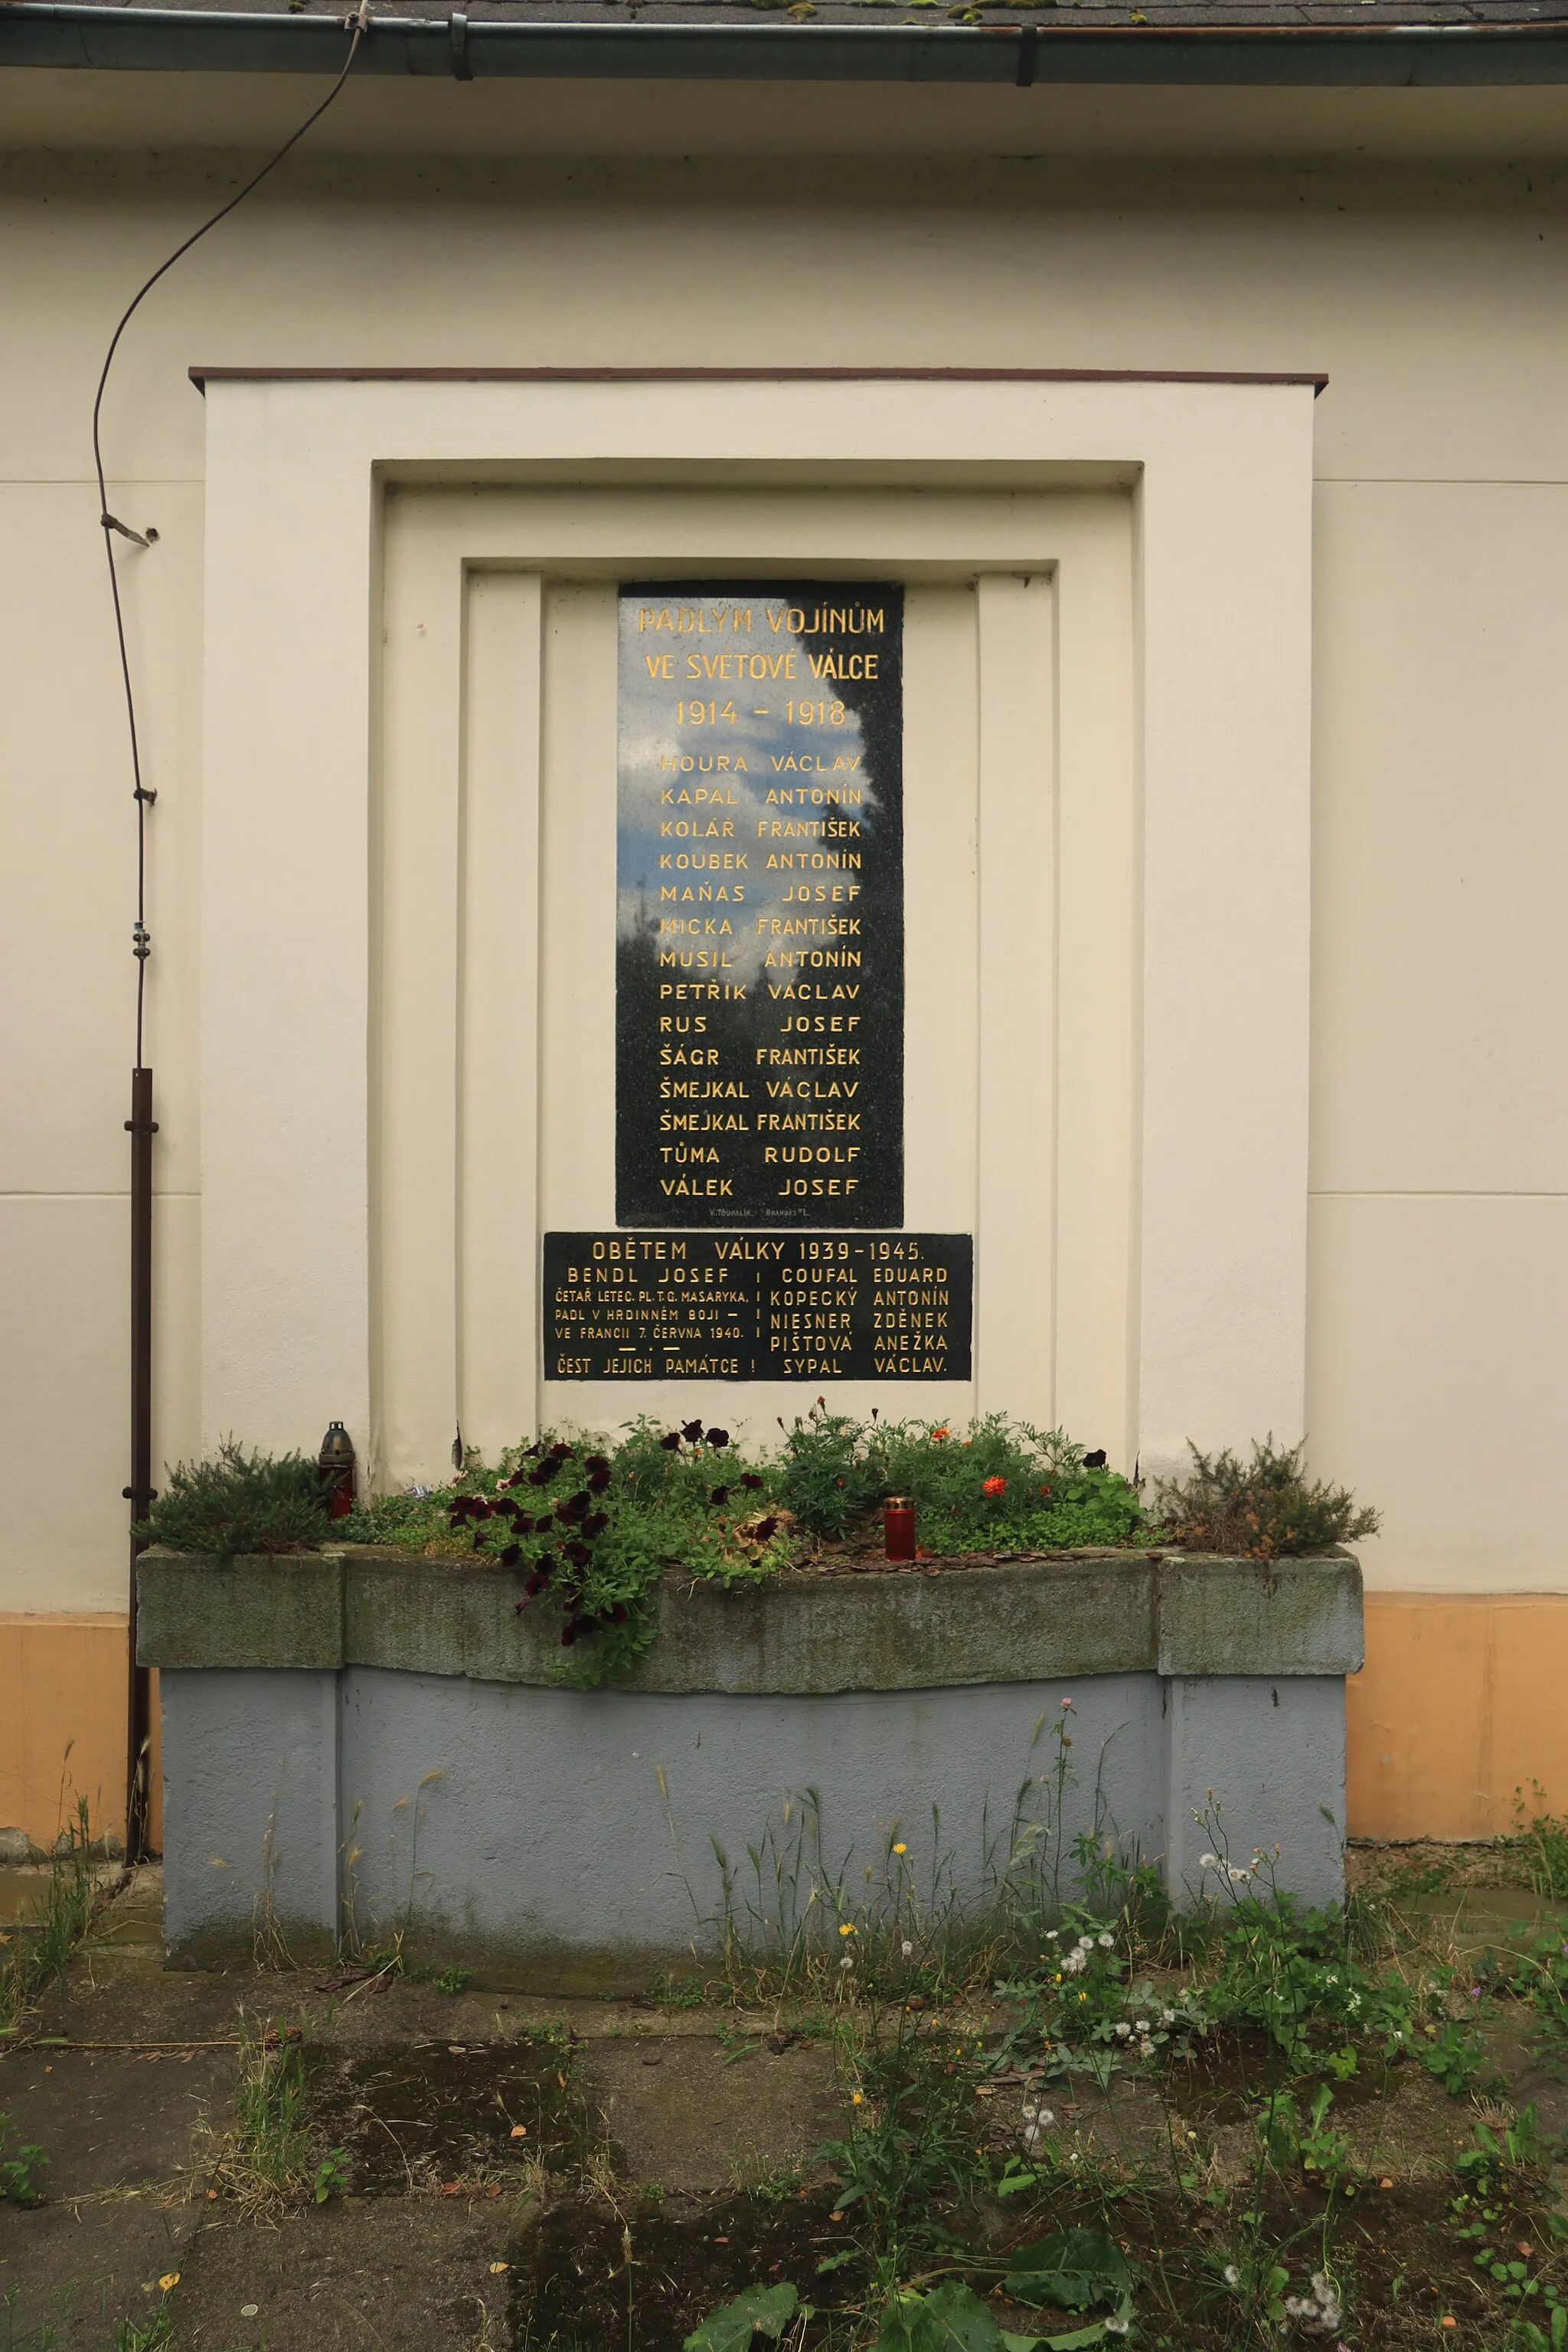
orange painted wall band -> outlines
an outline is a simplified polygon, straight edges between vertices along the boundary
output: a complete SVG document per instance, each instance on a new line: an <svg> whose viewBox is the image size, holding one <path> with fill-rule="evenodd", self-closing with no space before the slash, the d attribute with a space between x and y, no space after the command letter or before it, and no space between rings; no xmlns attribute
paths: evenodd
<svg viewBox="0 0 1568 2352"><path fill-rule="evenodd" d="M127 1675L126 1620L111 1614L0 1615L0 1827L21 1827L39 1846L50 1845L80 1794L87 1798L93 1833L123 1838ZM162 1846L162 1801L156 1680L153 1676L152 1839L155 1850Z"/></svg>

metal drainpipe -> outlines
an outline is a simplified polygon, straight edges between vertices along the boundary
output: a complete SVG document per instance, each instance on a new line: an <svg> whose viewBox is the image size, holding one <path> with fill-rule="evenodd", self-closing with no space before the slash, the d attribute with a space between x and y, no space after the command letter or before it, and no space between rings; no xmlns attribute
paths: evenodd
<svg viewBox="0 0 1568 2352"><path fill-rule="evenodd" d="M133 1524L145 1517L152 1505L152 1365L153 1139L158 1128L153 1118L153 1071L139 1066L132 1074L132 1116L125 1123L131 1137L131 1486L125 1490ZM129 1688L125 1853L129 1864L145 1860L148 1850L149 1809L150 1677L137 1659L137 1560L142 1545L133 1534L130 1539Z"/></svg>

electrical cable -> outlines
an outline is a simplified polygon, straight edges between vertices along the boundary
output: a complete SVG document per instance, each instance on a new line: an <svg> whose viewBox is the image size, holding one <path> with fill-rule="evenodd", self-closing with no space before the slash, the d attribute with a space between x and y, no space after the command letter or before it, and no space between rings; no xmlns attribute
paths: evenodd
<svg viewBox="0 0 1568 2352"><path fill-rule="evenodd" d="M138 1658L136 1559L142 1544L136 1528L156 1495L151 1484L153 1135L153 1072L144 1064L145 973L152 943L146 922L147 845L146 813L158 795L143 781L135 697L114 544L117 536L148 549L159 534L135 531L109 509L101 443L101 408L122 335L145 298L176 263L229 215L270 174L334 102L348 79L372 20L368 0L361 0L343 26L352 36L344 62L327 94L276 152L223 205L180 243L139 288L114 328L99 377L92 409L93 457L128 730L136 816L136 912L132 938L136 961L135 1056L132 1085L131 1234L131 1484L122 1491L132 1508L131 1571L128 1620L130 1673L125 1851L129 1863L143 1861L148 1850L149 1675Z"/></svg>
<svg viewBox="0 0 1568 2352"><path fill-rule="evenodd" d="M359 7L343 21L352 37L347 56L329 92L254 175L227 201L176 247L140 287L116 324L101 369L92 409L93 457L125 704L137 819L137 879L133 951L138 963L135 1017L135 1066L142 1067L145 971L151 943L146 925L146 813L157 792L143 785L134 690L128 652L114 543L116 533L145 548L157 534L136 532L109 510L100 436L101 409L112 365L124 331L147 294L178 261L237 207L269 175L335 101L346 82L372 19L368 0L360 0Z"/></svg>

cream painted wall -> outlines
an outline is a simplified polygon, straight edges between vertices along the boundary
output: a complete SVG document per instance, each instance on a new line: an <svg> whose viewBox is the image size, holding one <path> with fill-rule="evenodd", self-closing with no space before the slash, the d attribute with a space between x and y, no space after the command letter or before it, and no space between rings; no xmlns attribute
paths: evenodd
<svg viewBox="0 0 1568 2352"><path fill-rule="evenodd" d="M1432 107L1268 100L1285 163L929 160L932 126L891 97L879 162L515 165L497 92L483 92L489 154L455 161L460 93L429 93L438 162L378 157L377 139L409 135L423 92L358 91L352 157L302 159L162 286L132 331L108 414L113 505L163 537L124 567L155 784L150 1054L159 1076L160 1456L197 1443L197 943L204 409L184 376L190 362L1020 364L1328 370L1317 418L1312 1192L1308 1418L1317 1466L1352 1480L1386 1512L1368 1575L1402 1586L1568 1590L1553 1452L1564 1414L1562 849L1563 414L1568 414L1568 236L1561 179L1531 161L1568 142L1568 97L1474 100L1465 172L1371 159L1447 133ZM14 331L0 388L5 1024L0 1145L6 1346L0 1359L0 1611L113 1609L123 1597L124 1105L130 1051L131 810L86 442L92 373L127 291L232 180L173 156L27 153L64 102L120 128L158 100L168 146L207 136L205 94L123 78L12 76L0 96L22 131L1 177L0 307ZM647 142L721 134L724 93L639 92ZM1082 137L1056 109L976 117L973 145ZM300 89L256 84L223 96L242 133L291 120ZM798 93L747 93L759 152L814 121ZM1129 143L1149 93L1089 107L1107 150ZM300 840L301 858L331 860L329 835ZM276 981L257 959L256 1017ZM1332 152L1352 121L1362 156Z"/></svg>

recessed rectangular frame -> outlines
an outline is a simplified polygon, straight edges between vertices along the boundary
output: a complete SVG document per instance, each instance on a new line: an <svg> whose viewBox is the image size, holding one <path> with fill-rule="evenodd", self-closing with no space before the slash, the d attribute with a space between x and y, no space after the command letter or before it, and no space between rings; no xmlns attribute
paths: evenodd
<svg viewBox="0 0 1568 2352"><path fill-rule="evenodd" d="M343 1417L370 1459L388 1458L375 1390L385 1304L372 1185L376 1102L378 775L385 749L380 651L385 492L396 483L439 485L468 505L480 562L484 489L523 483L690 490L1001 492L1121 489L1131 501L1134 1028L1124 1447L1154 1471L1179 1464L1188 1437L1207 1444L1301 1431L1305 1363L1308 1026L1311 382L595 380L208 379L203 906L203 1424L208 1437L232 1429L260 1444L306 1444L323 1417ZM981 1004L980 1121L991 1100L1005 1148L981 1157L976 1313L984 1358L986 1227L1048 1202L1059 1148L1053 1048L1047 1098L1022 1118L1006 1104L1013 1056ZM1054 581L1058 677L1071 625L1071 548L974 551L981 608L1000 645L1032 580ZM538 627L538 572L499 567L458 621L459 665L489 630ZM466 720L500 741L538 737L537 682L520 674ZM981 853L980 922L1003 922L1019 878L998 842ZM492 1151L467 1152L453 1182L482 1191L520 1134L500 1111ZM989 708L984 657L978 716L982 810L986 806L987 729L1005 770L1007 710ZM517 1265L500 1270L501 1291L532 1296L537 1218L518 1217ZM1000 1340L973 1401L1021 1408ZM526 813L490 805L479 821L518 827Z"/></svg>

